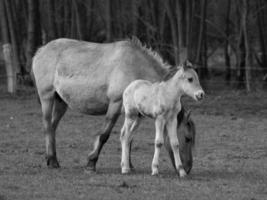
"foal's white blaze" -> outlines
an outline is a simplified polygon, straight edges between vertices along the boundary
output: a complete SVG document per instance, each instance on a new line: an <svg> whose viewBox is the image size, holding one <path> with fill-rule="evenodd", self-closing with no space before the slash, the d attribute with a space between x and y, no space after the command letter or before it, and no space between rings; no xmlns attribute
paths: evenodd
<svg viewBox="0 0 267 200"><path fill-rule="evenodd" d="M175 166L181 177L185 177L186 173L182 165L179 150L179 141L176 133L177 125L177 115L181 109L181 104L180 99L183 95L187 95L196 100L200 100L204 97L204 92L199 82L196 72L191 67L180 67L177 71L175 75L171 78L169 80L155 83L143 80L137 80L131 83L125 90L123 94L123 104L125 112L125 120L121 132L122 159L121 161L122 173L127 173L130 171L129 158L129 144L132 139L132 135L138 124L139 114L151 117L155 119L155 127L156 131L155 136L155 148L154 155L151 167L152 169L152 175L157 175L158 173L159 160L160 150L164 141L163 134L165 127L170 140L170 144L174 155Z"/></svg>

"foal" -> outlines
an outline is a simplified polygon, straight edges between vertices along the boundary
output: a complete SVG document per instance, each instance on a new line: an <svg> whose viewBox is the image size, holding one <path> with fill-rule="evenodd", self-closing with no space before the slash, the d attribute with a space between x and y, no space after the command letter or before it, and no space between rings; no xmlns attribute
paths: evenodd
<svg viewBox="0 0 267 200"><path fill-rule="evenodd" d="M123 94L123 104L125 111L125 119L124 124L121 130L121 136L122 156L121 161L122 173L127 173L130 171L129 160L129 145L132 138L132 134L139 124L140 115L147 116L155 119L155 150L152 165L152 175L157 175L158 173L159 158L160 150L164 141L163 134L165 127L170 140L171 148L173 152L176 170L179 172L180 177L184 177L186 174L182 164L179 152L179 141L176 133L177 123L177 115L181 109L181 104L180 100L183 95L188 95L197 101L202 99L204 96L204 92L199 82L198 77L191 64L187 60L182 66L178 66L176 72L169 80L160 82L152 83L145 80L137 80L132 82L125 90Z"/></svg>

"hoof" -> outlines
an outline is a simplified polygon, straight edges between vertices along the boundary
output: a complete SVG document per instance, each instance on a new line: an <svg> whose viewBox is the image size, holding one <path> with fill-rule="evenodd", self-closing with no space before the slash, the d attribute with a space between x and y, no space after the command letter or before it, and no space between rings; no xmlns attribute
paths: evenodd
<svg viewBox="0 0 267 200"><path fill-rule="evenodd" d="M131 169L129 168L123 168L121 171L122 174L129 174L131 171Z"/></svg>
<svg viewBox="0 0 267 200"><path fill-rule="evenodd" d="M91 168L86 167L84 170L85 173L90 175L95 174L96 174L96 170Z"/></svg>
<svg viewBox="0 0 267 200"><path fill-rule="evenodd" d="M47 164L48 168L54 169L59 168L60 168L59 162L58 162L56 157L49 157L51 158L47 158Z"/></svg>
<svg viewBox="0 0 267 200"><path fill-rule="evenodd" d="M135 171L135 167L130 163L130 169L131 171Z"/></svg>
<svg viewBox="0 0 267 200"><path fill-rule="evenodd" d="M95 172L96 170L96 161L89 160L86 166L86 171Z"/></svg>
<svg viewBox="0 0 267 200"><path fill-rule="evenodd" d="M153 170L151 174L153 176L158 176L159 174L158 170Z"/></svg>
<svg viewBox="0 0 267 200"><path fill-rule="evenodd" d="M184 169L180 169L179 172L179 176L182 178L186 177L187 174L186 173Z"/></svg>

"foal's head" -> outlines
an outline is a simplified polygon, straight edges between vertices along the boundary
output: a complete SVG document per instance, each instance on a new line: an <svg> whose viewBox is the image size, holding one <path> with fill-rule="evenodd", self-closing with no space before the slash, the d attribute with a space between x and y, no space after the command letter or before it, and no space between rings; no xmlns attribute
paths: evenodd
<svg viewBox="0 0 267 200"><path fill-rule="evenodd" d="M202 100L204 96L204 92L200 84L197 73L196 72L193 68L192 64L188 61L185 61L182 66L181 66L177 72L179 75L179 84L186 95L190 96L197 101Z"/></svg>
<svg viewBox="0 0 267 200"><path fill-rule="evenodd" d="M194 148L195 142L195 133L196 135L195 125L193 121L190 116L190 112L186 111L185 111L183 107L177 116L178 125L177 126L177 135L179 142L179 151L182 164L187 174L189 174L190 170L192 169L193 163L192 149ZM175 163L174 156L170 143L169 138L166 133L165 135L164 133L165 145L165 146L170 156L173 167L175 168Z"/></svg>

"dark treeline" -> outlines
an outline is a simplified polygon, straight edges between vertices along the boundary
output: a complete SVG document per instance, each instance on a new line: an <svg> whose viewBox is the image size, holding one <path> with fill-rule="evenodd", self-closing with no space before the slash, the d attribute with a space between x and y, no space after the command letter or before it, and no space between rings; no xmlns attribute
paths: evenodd
<svg viewBox="0 0 267 200"><path fill-rule="evenodd" d="M267 72L267 56L266 52L267 42L267 0L261 0L144 0L0 0L1 39L6 67L7 77L10 77L9 83L11 88L16 87L16 83L28 76L31 69L31 59L38 47L56 38L64 37L97 42L109 42L136 36L143 42L147 44L157 51L172 64L177 64L185 58L187 58L197 65L201 79L206 79L212 76L209 71L208 60L218 48L223 51L225 81L229 84L234 81L237 86L246 88L250 92L252 81L254 77L262 79ZM255 68L260 73L252 73Z"/></svg>

